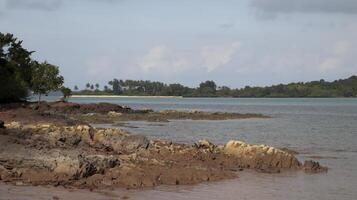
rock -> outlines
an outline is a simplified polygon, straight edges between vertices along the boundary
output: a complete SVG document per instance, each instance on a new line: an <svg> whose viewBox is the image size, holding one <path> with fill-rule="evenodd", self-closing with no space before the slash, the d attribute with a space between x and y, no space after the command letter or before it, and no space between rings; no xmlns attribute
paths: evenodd
<svg viewBox="0 0 357 200"><path fill-rule="evenodd" d="M41 127L39 128L48 129L52 126L49 124L40 124L39 126Z"/></svg>
<svg viewBox="0 0 357 200"><path fill-rule="evenodd" d="M150 141L144 136L138 135L130 135L128 136L123 138L121 142L117 144L119 146L114 146L113 149L117 151L120 150L127 152L134 152L139 149L147 149Z"/></svg>
<svg viewBox="0 0 357 200"><path fill-rule="evenodd" d="M306 172L312 173L327 172L328 170L328 168L326 167L324 167L319 164L319 162L311 161L313 160L307 160L309 161L305 161L303 166L303 170Z"/></svg>
<svg viewBox="0 0 357 200"><path fill-rule="evenodd" d="M285 147L282 148L278 148L281 150L294 155L298 155L300 153L296 151Z"/></svg>
<svg viewBox="0 0 357 200"><path fill-rule="evenodd" d="M283 151L276 148L263 145L252 145L244 143L245 142L231 140L227 143L223 149L225 153L233 156L240 161L242 167L258 169L266 169L270 171L273 169L300 169L301 164L294 155Z"/></svg>
<svg viewBox="0 0 357 200"><path fill-rule="evenodd" d="M92 128L90 126L84 125L78 125L76 129L79 131L86 132L84 131L88 131Z"/></svg>
<svg viewBox="0 0 357 200"><path fill-rule="evenodd" d="M5 128L4 123L4 121L0 120L0 129L4 129Z"/></svg>
<svg viewBox="0 0 357 200"><path fill-rule="evenodd" d="M9 177L11 176L11 172L4 167L5 166L0 165L0 180L5 180Z"/></svg>
<svg viewBox="0 0 357 200"><path fill-rule="evenodd" d="M117 112L113 111L109 111L107 115L111 117L117 117L122 115L122 113Z"/></svg>
<svg viewBox="0 0 357 200"><path fill-rule="evenodd" d="M95 174L103 174L106 169L112 168L120 164L119 160L113 156L95 155L81 155L81 154L76 157L66 156L60 156L54 159L54 161L56 164L53 170L56 173L61 174L65 174L76 179L91 176Z"/></svg>
<svg viewBox="0 0 357 200"><path fill-rule="evenodd" d="M196 110L195 110L189 110L188 113L193 114L198 114L203 112Z"/></svg>
<svg viewBox="0 0 357 200"><path fill-rule="evenodd" d="M87 156L79 155L78 160L79 158L79 164L80 168L79 175L81 177L87 177L91 176L95 174L103 174L106 168L107 169L112 168L119 165L120 163L118 159L113 156L105 156L101 155Z"/></svg>
<svg viewBox="0 0 357 200"><path fill-rule="evenodd" d="M79 161L78 159L74 157L64 156L60 156L54 159L55 164L55 168L52 170L56 173L66 174L70 176L74 176L78 174L79 173L80 165Z"/></svg>
<svg viewBox="0 0 357 200"><path fill-rule="evenodd" d="M18 122L12 121L14 122L10 122L12 123L6 125L7 128L16 129L20 129L22 127L20 123Z"/></svg>
<svg viewBox="0 0 357 200"><path fill-rule="evenodd" d="M199 140L199 141L195 143L195 147L198 149L207 149L211 152L212 152L216 149L216 145L215 145L209 141L207 140Z"/></svg>

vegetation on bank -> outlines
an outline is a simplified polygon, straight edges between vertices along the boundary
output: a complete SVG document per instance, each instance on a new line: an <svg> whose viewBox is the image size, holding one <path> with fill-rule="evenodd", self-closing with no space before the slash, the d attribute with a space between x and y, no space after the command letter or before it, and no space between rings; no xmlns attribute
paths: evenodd
<svg viewBox="0 0 357 200"><path fill-rule="evenodd" d="M22 47L22 42L16 38L11 34L5 34L0 32L0 103L25 101L31 93L38 95L40 101L42 95L46 95L51 91L61 90L66 92L67 98L71 90L63 86L64 78L59 73L59 69L57 66L44 62L39 62L30 58L34 51L30 51Z"/></svg>
<svg viewBox="0 0 357 200"><path fill-rule="evenodd" d="M84 90L79 90L78 86L74 86L74 94L81 95L116 95L139 96L173 96L196 97L357 97L357 76L351 76L351 77L330 82L322 80L317 81L292 83L286 84L282 84L264 87L253 87L247 86L240 89L232 89L226 86L218 87L214 81L207 81L200 83L199 87L193 88L187 87L180 84L167 84L155 81L131 80L122 80L114 79L101 89L99 84L93 84L87 83Z"/></svg>
<svg viewBox="0 0 357 200"><path fill-rule="evenodd" d="M218 86L215 82L210 80L200 83L198 87L194 88L188 87L178 83L170 84L155 81L133 80L122 80L114 79L110 81L102 89L98 83L95 84L87 83L84 89L80 90L78 86L74 87L75 92L72 94L83 95L116 95L139 96L173 96L196 97L357 97L357 76L351 76L351 77L330 82L322 80L318 81L282 84L265 87L253 87L247 86L240 89L232 89L226 86ZM70 89L63 86L64 79L60 74L58 67L46 62L39 62L31 58L33 52L22 47L22 41L17 39L11 34L5 34L0 32L0 103L24 101L32 94L38 95L40 101L42 95L45 95L52 91L62 91L65 100L73 93Z"/></svg>

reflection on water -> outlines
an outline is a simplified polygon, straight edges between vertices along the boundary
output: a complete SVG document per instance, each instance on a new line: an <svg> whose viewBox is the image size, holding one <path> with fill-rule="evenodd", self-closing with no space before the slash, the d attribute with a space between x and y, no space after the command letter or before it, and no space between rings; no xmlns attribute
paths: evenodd
<svg viewBox="0 0 357 200"><path fill-rule="evenodd" d="M193 142L203 138L222 144L231 139L237 139L252 143L262 143L280 147L287 147L300 152L299 159L322 158L318 161L330 168L327 174L306 174L298 172L275 174L261 174L249 171L239 172L239 179L225 181L216 183L202 184L195 186L160 187L153 190L135 191L129 192L132 199L315 199L328 200L357 199L357 144L357 99L229 99L211 99L207 98L187 99L156 99L134 98L117 99L73 98L72 101L86 103L104 101L121 104L137 108L151 108L156 110L167 109L192 109L208 111L217 111L255 113L262 113L273 117L269 119L253 119L218 121L203 121L177 120L166 123L138 122L131 122L124 124L123 128L138 134L144 134L151 138L161 138L181 142Z"/></svg>

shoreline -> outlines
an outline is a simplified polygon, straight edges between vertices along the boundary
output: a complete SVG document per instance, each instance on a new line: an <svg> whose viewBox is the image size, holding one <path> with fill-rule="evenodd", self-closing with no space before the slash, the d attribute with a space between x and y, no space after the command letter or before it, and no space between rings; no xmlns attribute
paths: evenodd
<svg viewBox="0 0 357 200"><path fill-rule="evenodd" d="M134 96L118 95L72 95L71 98L171 98L183 98L183 96Z"/></svg>
<svg viewBox="0 0 357 200"><path fill-rule="evenodd" d="M116 95L73 95L69 97L72 98L146 98L151 99L149 98L156 99L154 98L171 99L177 99L188 98L186 99L193 98L200 98L225 99L231 99L229 98L238 99L357 99L357 97L198 97L172 96L142 96Z"/></svg>

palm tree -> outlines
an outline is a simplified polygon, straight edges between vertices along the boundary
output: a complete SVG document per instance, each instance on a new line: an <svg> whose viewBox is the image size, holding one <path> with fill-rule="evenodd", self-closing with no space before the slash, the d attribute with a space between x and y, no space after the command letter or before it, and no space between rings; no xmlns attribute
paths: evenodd
<svg viewBox="0 0 357 200"><path fill-rule="evenodd" d="M104 86L104 91L108 91L109 89L107 85Z"/></svg>

